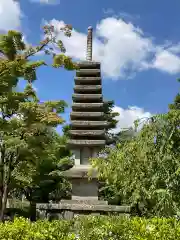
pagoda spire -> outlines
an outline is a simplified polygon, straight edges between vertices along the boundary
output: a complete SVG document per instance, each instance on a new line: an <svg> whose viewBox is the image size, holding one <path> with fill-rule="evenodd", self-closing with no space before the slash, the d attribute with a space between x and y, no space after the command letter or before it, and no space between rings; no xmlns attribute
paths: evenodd
<svg viewBox="0 0 180 240"><path fill-rule="evenodd" d="M92 61L92 40L93 30L92 26L89 26L88 28L87 41L87 45L86 60L88 61Z"/></svg>

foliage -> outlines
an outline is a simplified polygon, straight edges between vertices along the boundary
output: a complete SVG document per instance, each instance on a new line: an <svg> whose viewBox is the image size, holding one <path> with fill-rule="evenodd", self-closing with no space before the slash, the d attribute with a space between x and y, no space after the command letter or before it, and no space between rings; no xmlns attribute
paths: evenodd
<svg viewBox="0 0 180 240"><path fill-rule="evenodd" d="M71 124L65 124L63 127L62 132L63 130L63 135L67 138L69 139L70 137Z"/></svg>
<svg viewBox="0 0 180 240"><path fill-rule="evenodd" d="M45 150L48 145L52 143L52 137L51 130L59 124L61 124L65 121L61 118L60 114L64 112L66 105L65 101L54 101L40 102L33 88L32 83L37 79L36 75L36 71L40 66L47 65L44 61L33 61L31 60L33 56L42 51L53 57L52 67L63 67L68 70L72 70L77 67L70 59L64 55L65 49L62 42L56 40L53 26L44 26L44 40L35 48L24 43L22 34L20 32L10 31L6 34L0 35L0 220L3 220L3 217L6 206L8 194L13 185L13 181L16 181L22 171L32 169L28 172L25 173L30 177L35 168L27 168L30 166L35 165L39 165L39 160L45 156ZM71 36L71 29L69 26L65 26L65 28L61 29L66 35ZM18 90L20 78L25 81L25 88L21 91ZM60 54L56 54L57 49L60 49Z"/></svg>
<svg viewBox="0 0 180 240"><path fill-rule="evenodd" d="M117 133L116 134L115 136L116 142L115 141L116 145L119 144L123 144L127 142L128 141L130 141L137 136L138 133L135 126L133 129L133 127L129 127L131 128L123 129Z"/></svg>
<svg viewBox="0 0 180 240"><path fill-rule="evenodd" d="M53 59L52 66L56 68L59 67L63 67L68 70L72 70L78 67L76 64L72 62L71 58L68 57L64 54L66 50L61 40L57 40L54 28L52 25L48 25L43 28L44 35L44 39L36 46L32 46L24 43L22 33L15 31L10 31L6 34L1 34L0 37L0 77L6 78L10 76L13 78L14 76L14 81L11 82L11 84L17 84L17 78L22 77L27 80L31 82L36 80L36 69L41 66L48 64L43 60L39 61L29 62L29 60L32 56L36 56L37 54L41 52L46 54L52 56ZM59 30L63 32L66 36L71 37L71 31L72 27L70 25L67 25Z"/></svg>
<svg viewBox="0 0 180 240"><path fill-rule="evenodd" d="M102 240L107 239L114 240L118 239L127 240L135 240L137 239L142 240L146 239L169 240L175 240L180 238L180 222L174 219L156 218L149 219L139 218L115 217L97 217L89 216L87 217L77 218L76 220L70 221L63 221L65 220L48 222L49 221L38 221L34 223L30 223L29 221L22 218L17 219L13 222L7 222L0 225L0 239L4 240L8 239L15 240L29 240L36 239L41 240L56 239L73 240L77 239L82 240L98 240L96 239Z"/></svg>
<svg viewBox="0 0 180 240"><path fill-rule="evenodd" d="M119 114L118 112L114 112L114 101L104 101L104 122L105 120L108 124L108 125L106 129L106 143L107 145L114 144L116 141L116 134L118 134L114 132L114 131L117 126L118 120L115 118L120 115Z"/></svg>
<svg viewBox="0 0 180 240"><path fill-rule="evenodd" d="M55 131L51 133L52 140L43 148L43 152L38 150L36 153L36 161L28 162L24 162L24 165L21 165L19 169L16 168L17 172L13 173L13 179L11 187L12 191L10 193L11 197L21 197L23 193L29 202L38 202L42 203L49 202L49 200L58 201L63 197L65 197L68 193L69 183L63 178L62 171L66 170L72 167L73 165L69 158L70 156L70 151L66 147L66 140L63 136L59 136Z"/></svg>
<svg viewBox="0 0 180 240"><path fill-rule="evenodd" d="M171 108L167 114L158 115L151 118L143 127L136 137L124 143L119 143L116 148L112 149L106 158L100 157L92 161L94 167L98 168L99 174L99 179L106 183L103 190L109 194L108 198L118 199L118 203L121 204L125 203L135 207L139 214L144 214L160 216L171 216L176 215L180 216L180 195L179 193L180 183L180 118L179 109L175 108Z"/></svg>
<svg viewBox="0 0 180 240"><path fill-rule="evenodd" d="M106 138L107 140L105 148L102 149L99 155L100 156L106 161L106 159L110 152L115 148L117 144L122 144L122 145L136 137L137 133L136 129L132 128L126 129L122 129L118 131L116 130L117 124L118 123L117 116L119 116L119 112L114 112L113 107L114 109L114 102L112 101L108 101L106 102L105 103L105 110L104 108L105 114L105 119L109 124L106 130ZM111 187L111 186L106 184L106 179L101 178L100 181L99 194L99 198L101 199L108 200L110 204L120 204L121 200L119 195L116 194Z"/></svg>

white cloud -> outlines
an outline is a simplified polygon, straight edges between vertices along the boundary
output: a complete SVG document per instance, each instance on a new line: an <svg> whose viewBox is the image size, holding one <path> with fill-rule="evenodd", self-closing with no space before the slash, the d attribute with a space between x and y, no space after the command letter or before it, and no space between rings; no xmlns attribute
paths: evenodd
<svg viewBox="0 0 180 240"><path fill-rule="evenodd" d="M31 0L29 1L43 4L55 5L60 3L60 0Z"/></svg>
<svg viewBox="0 0 180 240"><path fill-rule="evenodd" d="M130 23L126 23L120 19L110 18L106 18L101 21L96 27L94 40L93 47L93 60L101 61L102 65L102 69L103 73L107 76L115 79L119 77L124 77L125 73L130 70L132 71L140 69L143 67L143 63L146 59L148 57L148 53L152 51L153 46L151 40L147 38L143 37L143 33L140 29L135 27ZM58 37L62 39L64 43L67 50L67 54L78 59L84 60L86 53L85 55L86 47L86 34L78 32L73 30L71 38L64 37L62 33L59 33ZM53 19L50 23L55 26L57 30L64 25L64 22Z"/></svg>
<svg viewBox="0 0 180 240"><path fill-rule="evenodd" d="M6 31L10 30L19 29L21 24L21 18L22 16L21 12L20 5L17 1L11 0L0 0L0 31Z"/></svg>
<svg viewBox="0 0 180 240"><path fill-rule="evenodd" d="M169 48L155 45L151 38L146 38L141 28L135 27L132 23L128 23L119 18L110 17L103 19L97 24L94 32L93 47L93 60L101 61L102 67L102 71L105 76L113 79L124 78L131 76L138 71L146 70L152 68L157 69L161 71L165 71L170 74L174 74L180 71L180 59L176 52L180 50L180 45L173 45ZM64 22L53 19L49 23L53 25L58 33L57 35L63 42L67 51L67 55L80 60L84 60L86 55L85 53L86 49L86 34L84 33L73 30L71 39L66 37L59 30L64 24Z"/></svg>
<svg viewBox="0 0 180 240"><path fill-rule="evenodd" d="M150 117L153 115L149 112L145 112L143 108L140 108L136 106L131 106L126 109L124 109L118 106L115 106L113 110L114 112L118 112L120 115L115 118L118 120L117 129L114 131L116 132L120 131L122 129L133 127L134 123L135 120L140 119L145 119Z"/></svg>
<svg viewBox="0 0 180 240"><path fill-rule="evenodd" d="M178 56L177 56L170 51L166 50L164 50L156 54L156 57L153 63L153 67L159 69L160 69L165 72L167 72L171 74L176 74L180 72L180 57Z"/></svg>
<svg viewBox="0 0 180 240"><path fill-rule="evenodd" d="M178 43L174 45L172 44L170 45L168 49L169 51L176 54L180 53L180 43Z"/></svg>

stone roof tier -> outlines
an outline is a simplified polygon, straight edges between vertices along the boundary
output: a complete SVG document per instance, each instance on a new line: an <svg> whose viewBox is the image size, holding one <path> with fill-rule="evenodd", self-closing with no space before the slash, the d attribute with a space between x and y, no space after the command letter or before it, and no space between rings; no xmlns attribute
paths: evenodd
<svg viewBox="0 0 180 240"><path fill-rule="evenodd" d="M75 93L99 93L99 95L102 91L102 86L100 85L75 85L74 90Z"/></svg>
<svg viewBox="0 0 180 240"><path fill-rule="evenodd" d="M93 76L96 77L94 76L100 77L101 71L100 69L80 69L76 71L76 75L77 77L88 76Z"/></svg>
<svg viewBox="0 0 180 240"><path fill-rule="evenodd" d="M73 127L83 128L83 127L92 129L93 128L105 129L107 125L107 122L105 121L86 121L82 120L76 121L78 120L75 120L71 121L72 128Z"/></svg>
<svg viewBox="0 0 180 240"><path fill-rule="evenodd" d="M105 135L105 131L103 130L70 130L70 131L69 133L74 136L93 136L97 137L96 136L100 137L104 137Z"/></svg>
<svg viewBox="0 0 180 240"><path fill-rule="evenodd" d="M102 102L102 98L103 98L102 94L73 94L72 97L73 101L76 102L91 102L89 101L96 102L94 101L98 102Z"/></svg>
<svg viewBox="0 0 180 240"><path fill-rule="evenodd" d="M90 147L104 147L104 146L106 142L105 140L84 140L86 139L80 140L71 139L69 140L68 140L67 144L71 149L73 148L77 148L77 147L79 148L87 146Z"/></svg>
<svg viewBox="0 0 180 240"><path fill-rule="evenodd" d="M73 103L72 106L72 110L74 111L78 110L87 112L91 110L94 111L99 111L99 113L102 109L103 111L104 104L102 103Z"/></svg>
<svg viewBox="0 0 180 240"><path fill-rule="evenodd" d="M83 69L92 69L93 68L100 69L100 62L90 61L82 61L77 63L79 68L81 69L85 68Z"/></svg>
<svg viewBox="0 0 180 240"><path fill-rule="evenodd" d="M79 118L83 119L86 118L92 119L97 118L102 118L104 116L104 112L71 112L70 116L71 118L71 120Z"/></svg>
<svg viewBox="0 0 180 240"><path fill-rule="evenodd" d="M101 77L98 77L94 76L96 77L92 76L83 76L79 77L76 77L74 78L75 84L97 84L97 85L101 84Z"/></svg>

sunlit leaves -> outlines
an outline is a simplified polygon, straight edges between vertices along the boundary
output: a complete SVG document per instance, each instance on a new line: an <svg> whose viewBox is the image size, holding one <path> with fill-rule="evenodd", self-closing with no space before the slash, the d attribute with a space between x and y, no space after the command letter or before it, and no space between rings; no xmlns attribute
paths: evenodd
<svg viewBox="0 0 180 240"><path fill-rule="evenodd" d="M73 63L72 59L64 55L66 50L61 39L56 39L56 35L54 27L52 25L48 25L43 27L44 35L44 39L37 46L33 46L26 44L23 39L22 33L15 31L10 31L5 35L0 34L0 76L4 76L8 75L20 77L23 77L30 82L36 80L35 70L39 67L47 64L43 61L35 62L31 63L33 66L28 65L29 61L28 62L29 57L34 56L40 52L44 52L44 53L53 57L55 56L52 66L56 67L63 67L68 70L72 70L77 67L75 63ZM62 31L66 36L70 37L72 28L70 25L67 25L58 30ZM61 54L56 54L58 50Z"/></svg>
<svg viewBox="0 0 180 240"><path fill-rule="evenodd" d="M180 165L180 114L178 109L172 108L168 113L155 116L148 121L146 123L136 137L117 145L116 148L111 149L104 160L104 157L92 160L93 166L99 168L99 179L106 183L103 190L104 190L108 193L107 199L115 199L118 197L119 204L129 204L137 208L138 207L141 214L165 216L170 216L179 214L180 210L180 196L179 192L180 184L180 177L179 173Z"/></svg>
<svg viewBox="0 0 180 240"><path fill-rule="evenodd" d="M60 55L55 55L53 59L53 67L57 68L61 67L65 67L68 70L72 70L77 68L77 65L73 63L71 58L64 55L62 54L58 54Z"/></svg>
<svg viewBox="0 0 180 240"><path fill-rule="evenodd" d="M49 187L46 193L53 191L52 185L56 186L62 178L60 172L60 166L57 165L61 157L69 156L69 151L57 143L57 138L53 131L58 124L62 124L64 121L60 114L64 112L66 105L65 101L54 101L40 102L38 98L37 93L34 89L32 83L37 80L36 71L40 66L48 66L44 60L32 61L32 57L41 52L46 51L52 58L56 55L54 61L55 67L63 67L69 70L73 70L75 66L71 59L63 55L65 49L61 40L57 41L53 33L54 29L51 25L44 28L45 37L43 41L37 46L31 46L25 43L21 32L11 31L4 35L0 35L0 162L1 166L0 171L0 195L4 197L0 198L0 216L2 217L1 206L2 200L7 198L7 193L3 196L4 192L4 188L11 192L15 192L14 189L22 189L26 190L29 197L29 190L34 191L40 188L42 183ZM53 44L60 49L61 54L59 58L54 52L55 48ZM25 85L24 89L19 88L20 79L24 81ZM70 36L70 28L66 27L63 31ZM44 165L48 165L48 169L43 173ZM49 173L54 171L57 175L50 176ZM68 167L67 161L64 166Z"/></svg>

